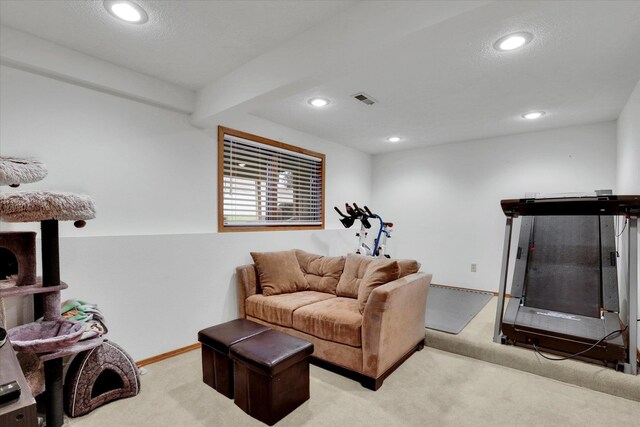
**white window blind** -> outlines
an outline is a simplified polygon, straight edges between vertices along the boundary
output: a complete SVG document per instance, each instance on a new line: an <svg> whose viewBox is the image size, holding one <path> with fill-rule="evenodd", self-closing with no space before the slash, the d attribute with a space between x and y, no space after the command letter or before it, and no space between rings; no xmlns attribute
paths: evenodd
<svg viewBox="0 0 640 427"><path fill-rule="evenodd" d="M323 156L316 156L286 149L284 144L272 145L242 138L224 133L223 143L222 182L223 228L257 227L316 226L323 226Z"/></svg>

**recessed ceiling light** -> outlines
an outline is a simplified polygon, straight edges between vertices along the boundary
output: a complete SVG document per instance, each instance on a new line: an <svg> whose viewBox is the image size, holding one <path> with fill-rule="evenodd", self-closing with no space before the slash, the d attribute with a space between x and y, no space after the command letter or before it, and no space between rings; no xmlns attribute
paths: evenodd
<svg viewBox="0 0 640 427"><path fill-rule="evenodd" d="M246 167L246 164L244 163L238 163L238 166L242 168Z"/></svg>
<svg viewBox="0 0 640 427"><path fill-rule="evenodd" d="M323 107L329 104L330 102L328 99L319 97L315 97L308 100L309 104L315 107Z"/></svg>
<svg viewBox="0 0 640 427"><path fill-rule="evenodd" d="M499 51L510 51L521 47L529 43L533 39L533 35L529 33L525 32L520 32L518 33L510 34L500 38L494 44L494 48Z"/></svg>
<svg viewBox="0 0 640 427"><path fill-rule="evenodd" d="M392 143L396 143L400 141L401 141L402 138L398 136L393 136L388 138L387 137L387 141Z"/></svg>
<svg viewBox="0 0 640 427"><path fill-rule="evenodd" d="M128 0L105 0L104 5L107 11L113 16L126 22L140 24L144 23L148 21L148 15L139 5Z"/></svg>
<svg viewBox="0 0 640 427"><path fill-rule="evenodd" d="M545 113L544 111L535 111L527 113L526 113L521 116L524 118L530 120L534 120L539 118L546 114Z"/></svg>

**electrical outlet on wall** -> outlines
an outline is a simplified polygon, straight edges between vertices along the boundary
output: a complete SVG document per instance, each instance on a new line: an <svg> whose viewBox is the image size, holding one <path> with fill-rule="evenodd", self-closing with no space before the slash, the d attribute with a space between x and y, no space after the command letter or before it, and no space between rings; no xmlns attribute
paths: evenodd
<svg viewBox="0 0 640 427"><path fill-rule="evenodd" d="M472 263L471 266L471 272L475 272L473 273L477 272L477 265L476 263Z"/></svg>

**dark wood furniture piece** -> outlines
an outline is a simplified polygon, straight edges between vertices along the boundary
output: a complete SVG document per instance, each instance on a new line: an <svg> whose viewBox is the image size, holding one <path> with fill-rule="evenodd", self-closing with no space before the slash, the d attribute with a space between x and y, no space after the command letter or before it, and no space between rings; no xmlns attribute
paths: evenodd
<svg viewBox="0 0 640 427"><path fill-rule="evenodd" d="M203 382L222 394L229 398L234 398L233 363L229 357L229 350L231 346L270 329L267 327L245 319L237 319L232 321L201 330L198 334L198 339L202 344L202 362Z"/></svg>
<svg viewBox="0 0 640 427"><path fill-rule="evenodd" d="M34 398L23 374L14 351L8 339L5 344L0 347L0 384L4 384L13 381L17 381L21 390L20 396L17 400L0 405L0 427L37 427L36 403Z"/></svg>
<svg viewBox="0 0 640 427"><path fill-rule="evenodd" d="M230 356L234 363L235 404L251 416L269 425L273 425L309 399L309 356L313 353L314 347L312 343L275 330L270 330L231 346Z"/></svg>

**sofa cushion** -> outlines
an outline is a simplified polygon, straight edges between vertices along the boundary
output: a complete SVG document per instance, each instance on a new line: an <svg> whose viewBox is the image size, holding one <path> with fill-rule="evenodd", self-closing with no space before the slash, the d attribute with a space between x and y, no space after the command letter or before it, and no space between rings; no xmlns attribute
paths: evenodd
<svg viewBox="0 0 640 427"><path fill-rule="evenodd" d="M400 275L400 268L398 262L394 260L382 259L376 259L370 263L360 283L358 291L358 305L360 313L363 313L367 302L371 293L375 288L398 279Z"/></svg>
<svg viewBox="0 0 640 427"><path fill-rule="evenodd" d="M308 289L308 285L299 266L294 250L289 251L273 252L258 253L260 252L250 252L255 263L259 278L259 282L265 296L269 296L306 290Z"/></svg>
<svg viewBox="0 0 640 427"><path fill-rule="evenodd" d="M399 278L405 277L405 276L416 273L420 270L421 265L418 261L409 259L405 259L401 260L397 260L400 269L400 273Z"/></svg>
<svg viewBox="0 0 640 427"><path fill-rule="evenodd" d="M341 297L358 298L358 289L361 281L364 276L369 265L375 258L354 254L348 254L346 258L344 269L337 286L336 291L337 296Z"/></svg>
<svg viewBox="0 0 640 427"><path fill-rule="evenodd" d="M361 347L362 343L361 335L362 321L362 316L358 309L358 303L357 299L336 297L302 307L294 311L293 316L293 328L319 338L348 345L355 347Z"/></svg>
<svg viewBox="0 0 640 427"><path fill-rule="evenodd" d="M252 317L283 326L292 327L292 316L295 310L304 306L335 297L334 295L313 291L302 291L300 292L268 296L258 294L248 297L245 302L246 314Z"/></svg>
<svg viewBox="0 0 640 427"><path fill-rule="evenodd" d="M345 260L345 256L331 257L327 257L310 253L300 250L295 250L297 259L304 276L308 283L310 290L335 294L337 285L344 268Z"/></svg>

